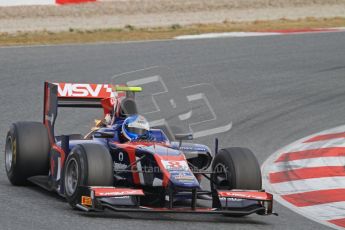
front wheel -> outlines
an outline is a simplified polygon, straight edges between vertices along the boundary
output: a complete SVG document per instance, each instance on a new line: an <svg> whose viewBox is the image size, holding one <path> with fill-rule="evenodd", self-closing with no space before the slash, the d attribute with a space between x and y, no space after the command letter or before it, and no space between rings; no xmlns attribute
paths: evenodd
<svg viewBox="0 0 345 230"><path fill-rule="evenodd" d="M214 173L212 178L216 185L212 185L217 189L234 189L257 190L261 190L262 186L262 183L260 166L254 154L247 148L234 147L230 148L221 149L214 159L212 165L212 169Z"/></svg>
<svg viewBox="0 0 345 230"><path fill-rule="evenodd" d="M67 158L64 169L64 179L65 195L67 200L72 207L74 207L79 203L81 199L82 193L80 186L113 186L113 174L112 159L108 150L103 146L99 144L93 144L89 143L87 144L80 144L74 147Z"/></svg>
<svg viewBox="0 0 345 230"><path fill-rule="evenodd" d="M212 179L211 186L212 190L229 190L233 189L254 190L262 190L262 182L260 166L255 156L249 149L245 148L235 147L229 148L221 149L215 157L212 166L212 172L213 170ZM242 215L229 215L232 216L244 216Z"/></svg>

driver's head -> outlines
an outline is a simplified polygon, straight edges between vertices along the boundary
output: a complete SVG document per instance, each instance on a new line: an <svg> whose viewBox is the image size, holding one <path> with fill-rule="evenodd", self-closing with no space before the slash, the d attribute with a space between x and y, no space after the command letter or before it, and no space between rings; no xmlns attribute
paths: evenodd
<svg viewBox="0 0 345 230"><path fill-rule="evenodd" d="M148 122L143 116L139 115L132 115L125 119L125 120L122 125L122 133L125 138L129 141L143 138L148 136L148 132L150 128Z"/></svg>

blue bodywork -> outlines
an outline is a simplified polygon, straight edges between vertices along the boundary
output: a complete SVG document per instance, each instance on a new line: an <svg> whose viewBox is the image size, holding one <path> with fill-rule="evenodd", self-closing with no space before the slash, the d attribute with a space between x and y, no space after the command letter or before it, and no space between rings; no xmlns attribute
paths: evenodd
<svg viewBox="0 0 345 230"><path fill-rule="evenodd" d="M169 157L180 156L183 154L193 158L194 157L200 154L210 154L210 151L207 146L198 144L184 143L180 146L179 142L170 142L162 130L158 129L151 129L144 146L135 146L135 157L137 160L141 157L145 156L145 160L139 160L136 164L141 167L160 167L156 161L166 162L164 157ZM133 163L130 160L129 154L126 149L121 148L121 142L120 138L121 132L121 122L118 122L109 127L103 127L94 132L91 139L73 139L69 140L68 151L69 153L77 144L92 143L103 145L109 150L112 157L114 166L114 176L116 183L120 184L123 183L128 186L134 185L133 173L119 173L119 172ZM188 189L195 188L200 188L199 182L191 171L186 160L182 162L186 168L167 170L169 174L169 186ZM163 177L161 172L154 173L142 173L141 177L141 183L143 186L158 187L162 187L162 183ZM110 133L114 134L112 138L105 138L100 136L102 132ZM62 143L58 140L57 145L61 147ZM120 156L122 153L122 160Z"/></svg>

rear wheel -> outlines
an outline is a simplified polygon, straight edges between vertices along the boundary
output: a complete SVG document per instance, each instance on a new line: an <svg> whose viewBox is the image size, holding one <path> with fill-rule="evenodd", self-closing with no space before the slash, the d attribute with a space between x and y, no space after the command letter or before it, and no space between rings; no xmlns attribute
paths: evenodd
<svg viewBox="0 0 345 230"><path fill-rule="evenodd" d="M26 180L30 177L40 175L47 175L49 168L49 155L50 145L47 130L43 124L38 122L18 122L13 124L12 124L6 138L5 153L5 167L8 178L13 185L25 185L29 182Z"/></svg>
<svg viewBox="0 0 345 230"><path fill-rule="evenodd" d="M64 169L64 179L65 195L67 200L72 207L76 207L76 204L80 203L82 192L80 186L113 186L113 162L109 152L105 147L99 144L93 144L90 143L86 144L81 144L74 147L67 158Z"/></svg>
<svg viewBox="0 0 345 230"><path fill-rule="evenodd" d="M259 164L254 154L247 148L234 147L232 148L226 148L219 151L217 155L216 155L212 164L212 170L214 173L212 176L212 181L216 183L211 183L211 189L222 190L240 189L249 190L262 190L262 185L261 172ZM234 215L237 216L244 216L242 215Z"/></svg>

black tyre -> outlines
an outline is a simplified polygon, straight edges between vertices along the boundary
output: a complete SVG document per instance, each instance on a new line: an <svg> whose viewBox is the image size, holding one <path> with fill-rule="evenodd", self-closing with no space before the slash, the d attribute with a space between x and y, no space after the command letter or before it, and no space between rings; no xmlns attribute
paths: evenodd
<svg viewBox="0 0 345 230"><path fill-rule="evenodd" d="M79 186L113 186L113 162L111 156L109 152L103 145L97 144L88 143L86 144L80 144L74 147L68 156L65 163L64 172L64 179L65 195L67 200L72 207L75 207L80 201L82 194L82 192Z"/></svg>
<svg viewBox="0 0 345 230"><path fill-rule="evenodd" d="M220 150L214 159L212 166L212 170L216 173L213 175L213 179L216 183L216 189L240 189L257 190L261 190L262 186L261 172L259 164L255 156L249 149L245 148L234 147Z"/></svg>
<svg viewBox="0 0 345 230"><path fill-rule="evenodd" d="M212 176L212 180L215 184L211 183L211 188L221 190L239 189L252 190L262 190L262 183L261 172L259 164L254 154L247 148L234 147L220 150L217 155L216 155L212 164L212 168L213 172L215 172ZM225 215L227 216L240 217L246 215Z"/></svg>
<svg viewBox="0 0 345 230"><path fill-rule="evenodd" d="M47 130L43 124L38 122L18 122L13 124L12 124L6 138L5 153L5 166L7 175L10 182L14 185L24 185L28 184L27 178L38 175L47 175L49 168L49 155L50 145Z"/></svg>

